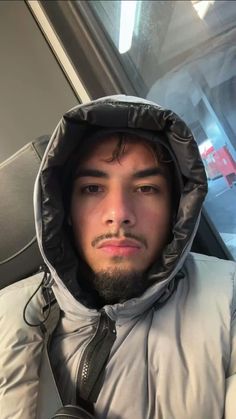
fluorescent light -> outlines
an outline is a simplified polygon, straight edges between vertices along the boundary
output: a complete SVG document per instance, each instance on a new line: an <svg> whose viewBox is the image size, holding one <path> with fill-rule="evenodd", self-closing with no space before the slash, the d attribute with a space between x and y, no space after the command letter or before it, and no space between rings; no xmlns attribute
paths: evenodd
<svg viewBox="0 0 236 419"><path fill-rule="evenodd" d="M134 0L130 1L124 0L126 1L121 1L120 27L119 36L119 52L122 54L128 51L131 47L134 28L136 11L137 3L138 2Z"/></svg>
<svg viewBox="0 0 236 419"><path fill-rule="evenodd" d="M214 4L215 0L210 0L208 1L202 0L198 1L192 1L193 6L198 14L200 18L201 19L203 20L210 6Z"/></svg>

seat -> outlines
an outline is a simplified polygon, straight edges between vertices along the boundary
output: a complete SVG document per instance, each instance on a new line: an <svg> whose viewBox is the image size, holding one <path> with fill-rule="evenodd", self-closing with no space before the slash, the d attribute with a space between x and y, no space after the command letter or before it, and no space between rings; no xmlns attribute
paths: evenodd
<svg viewBox="0 0 236 419"><path fill-rule="evenodd" d="M33 209L33 194L34 184L42 158L50 137L48 135L44 135L31 142L22 148L12 156L0 164L0 229L1 233L0 248L0 289L29 276L38 271L39 267L43 262L37 245Z"/></svg>

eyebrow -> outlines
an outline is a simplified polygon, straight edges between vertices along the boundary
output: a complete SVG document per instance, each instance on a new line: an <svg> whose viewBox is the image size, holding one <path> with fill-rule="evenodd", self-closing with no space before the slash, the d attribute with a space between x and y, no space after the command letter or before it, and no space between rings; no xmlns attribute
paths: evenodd
<svg viewBox="0 0 236 419"><path fill-rule="evenodd" d="M75 178L82 177L92 177L107 178L109 177L108 174L102 171L95 169L78 169L76 173Z"/></svg>
<svg viewBox="0 0 236 419"><path fill-rule="evenodd" d="M139 179L154 176L165 176L165 173L163 169L159 167L153 167L146 169L138 171L137 171L131 176L135 179ZM105 172L101 171L97 169L78 169L76 173L76 174L75 178L88 177L105 178L109 178L109 175Z"/></svg>
<svg viewBox="0 0 236 419"><path fill-rule="evenodd" d="M144 170L138 171L134 173L133 177L137 179L154 176L164 176L165 174L164 170L160 167L152 167L154 168L149 168Z"/></svg>

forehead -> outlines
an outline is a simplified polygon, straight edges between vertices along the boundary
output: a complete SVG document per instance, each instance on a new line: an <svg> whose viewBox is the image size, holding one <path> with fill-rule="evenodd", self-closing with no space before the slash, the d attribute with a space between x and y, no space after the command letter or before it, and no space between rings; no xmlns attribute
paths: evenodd
<svg viewBox="0 0 236 419"><path fill-rule="evenodd" d="M119 141L116 137L108 137L110 138L102 139L99 143L95 143L86 154L78 166L89 166L109 164L113 165L119 162L121 165L127 162L131 163L132 162L134 166L137 165L145 165L158 166L158 160L156 154L150 144L145 141L146 140L138 139L126 140L122 145L117 157L115 157Z"/></svg>

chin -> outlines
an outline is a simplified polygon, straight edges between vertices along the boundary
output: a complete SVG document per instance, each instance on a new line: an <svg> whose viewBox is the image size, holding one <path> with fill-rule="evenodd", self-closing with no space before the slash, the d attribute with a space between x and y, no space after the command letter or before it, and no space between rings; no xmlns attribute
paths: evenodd
<svg viewBox="0 0 236 419"><path fill-rule="evenodd" d="M115 264L111 264L99 266L99 267L94 269L93 271L96 273L102 272L106 272L110 274L113 272L117 273L118 272L124 272L125 274L129 274L135 271L136 272L143 272L144 270L144 269L133 264L125 264L117 263Z"/></svg>
<svg viewBox="0 0 236 419"><path fill-rule="evenodd" d="M146 275L142 270L136 270L133 268L108 266L102 269L97 270L88 279L87 277L86 286L95 291L99 298L100 304L113 304L126 301L131 298L140 296L147 288L149 284L147 280Z"/></svg>

